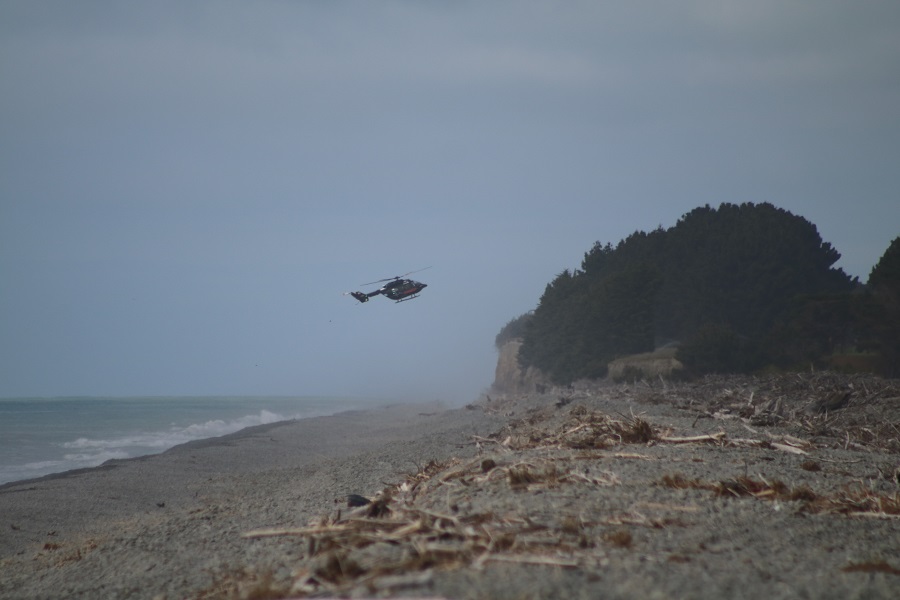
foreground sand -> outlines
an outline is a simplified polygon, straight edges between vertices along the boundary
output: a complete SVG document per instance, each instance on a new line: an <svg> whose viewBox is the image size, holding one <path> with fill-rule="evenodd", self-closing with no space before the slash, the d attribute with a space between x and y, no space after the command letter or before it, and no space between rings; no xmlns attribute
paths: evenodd
<svg viewBox="0 0 900 600"><path fill-rule="evenodd" d="M795 381L711 380L689 385L599 385L538 395L496 396L468 409L442 411L432 406L402 406L267 426L180 447L164 454L77 473L0 487L0 598L274 598L312 596L426 596L452 598L897 598L900 593L900 396L891 382L799 377ZM848 404L830 412L814 410L832 388L853 390ZM346 508L347 494L362 494L376 501L358 509Z"/></svg>

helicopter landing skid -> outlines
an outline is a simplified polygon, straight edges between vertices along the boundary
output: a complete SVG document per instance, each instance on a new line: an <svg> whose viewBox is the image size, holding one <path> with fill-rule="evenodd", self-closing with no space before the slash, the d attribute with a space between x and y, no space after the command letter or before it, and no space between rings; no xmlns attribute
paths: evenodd
<svg viewBox="0 0 900 600"><path fill-rule="evenodd" d="M410 296L394 301L397 303L403 302L414 299L418 297L418 293Z"/></svg>

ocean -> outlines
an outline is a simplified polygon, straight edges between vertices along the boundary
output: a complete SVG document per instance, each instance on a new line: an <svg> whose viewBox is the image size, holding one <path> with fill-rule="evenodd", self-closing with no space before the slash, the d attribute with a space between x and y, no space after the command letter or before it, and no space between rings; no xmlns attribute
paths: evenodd
<svg viewBox="0 0 900 600"><path fill-rule="evenodd" d="M83 468L98 466L110 459L122 459L159 453L188 441L225 435L252 426L286 420L328 415L349 410L369 408L386 404L385 400L356 398L300 397L67 397L63 398L0 398L0 484Z"/></svg>

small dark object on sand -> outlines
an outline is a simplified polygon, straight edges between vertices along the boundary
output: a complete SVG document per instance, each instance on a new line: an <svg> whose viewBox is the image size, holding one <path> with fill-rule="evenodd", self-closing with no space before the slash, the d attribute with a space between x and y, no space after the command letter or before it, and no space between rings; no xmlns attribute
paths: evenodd
<svg viewBox="0 0 900 600"><path fill-rule="evenodd" d="M355 494L351 494L347 496L347 503L348 507L358 507L365 506L371 503L370 500L362 496Z"/></svg>
<svg viewBox="0 0 900 600"><path fill-rule="evenodd" d="M562 408L562 407L567 405L573 401L573 398L569 397L563 397L561 396L555 404L556 408Z"/></svg>

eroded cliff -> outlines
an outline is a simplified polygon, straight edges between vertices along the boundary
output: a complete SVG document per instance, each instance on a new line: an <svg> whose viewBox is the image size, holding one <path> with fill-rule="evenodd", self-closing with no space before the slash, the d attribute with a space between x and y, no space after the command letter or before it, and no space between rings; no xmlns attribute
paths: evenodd
<svg viewBox="0 0 900 600"><path fill-rule="evenodd" d="M492 388L497 392L508 393L533 392L546 384L546 379L539 370L533 367L522 369L518 361L518 353L522 343L522 339L514 339L507 342L500 348L495 374L495 378Z"/></svg>

